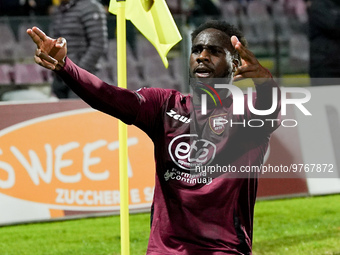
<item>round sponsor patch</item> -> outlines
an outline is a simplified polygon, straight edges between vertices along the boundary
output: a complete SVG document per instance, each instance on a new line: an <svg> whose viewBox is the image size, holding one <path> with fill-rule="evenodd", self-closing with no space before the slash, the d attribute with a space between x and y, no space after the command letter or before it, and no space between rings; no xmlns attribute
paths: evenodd
<svg viewBox="0 0 340 255"><path fill-rule="evenodd" d="M216 151L216 145L209 141L205 139L198 139L198 136L195 134L183 134L185 135L180 135L174 138L169 144L168 149L170 156L173 162L179 167L183 169L190 170L195 170L196 166L206 165L212 162L215 157Z"/></svg>

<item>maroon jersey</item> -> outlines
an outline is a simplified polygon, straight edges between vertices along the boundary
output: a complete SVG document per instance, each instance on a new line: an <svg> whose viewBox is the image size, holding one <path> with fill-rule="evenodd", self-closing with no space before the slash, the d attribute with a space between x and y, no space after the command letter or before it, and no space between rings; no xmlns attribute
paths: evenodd
<svg viewBox="0 0 340 255"><path fill-rule="evenodd" d="M107 84L73 64L70 60L66 59L64 70L57 72L79 96L94 108L118 118L128 124L134 124L145 132L152 140L155 147L156 175L154 197L152 208L152 222L147 254L153 255L164 254L174 255L251 254L252 244L253 214L257 188L257 174L241 172L241 168L247 166L260 166L263 162L271 132L278 126L278 122L267 122L261 127L251 127L247 124L250 119L277 119L279 108L270 116L254 116L245 104L245 115L233 115L233 95L223 99L221 106L209 108L206 115L200 114L200 109L193 107L191 96L185 96L175 90L144 88L138 91L131 91L115 87ZM271 90L275 83L271 82L257 87L257 95L253 94L256 109L269 109L271 105ZM214 166L208 172L208 166Z"/></svg>

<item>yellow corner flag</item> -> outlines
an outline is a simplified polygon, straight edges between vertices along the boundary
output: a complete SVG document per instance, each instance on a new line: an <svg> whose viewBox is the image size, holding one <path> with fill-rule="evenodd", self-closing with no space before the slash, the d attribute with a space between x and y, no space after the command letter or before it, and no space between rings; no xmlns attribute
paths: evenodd
<svg viewBox="0 0 340 255"><path fill-rule="evenodd" d="M182 38L166 3L165 0L126 0L126 19L130 20L134 25L154 46L157 50L166 68L168 68L168 64L167 55L171 48L179 42ZM110 0L109 11L110 12L116 15L118 8L118 3L114 0Z"/></svg>

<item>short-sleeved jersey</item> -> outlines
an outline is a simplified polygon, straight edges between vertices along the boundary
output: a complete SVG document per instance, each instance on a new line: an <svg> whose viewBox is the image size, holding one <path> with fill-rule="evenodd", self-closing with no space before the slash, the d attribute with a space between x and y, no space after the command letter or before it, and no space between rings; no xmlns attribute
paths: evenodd
<svg viewBox="0 0 340 255"><path fill-rule="evenodd" d="M271 132L277 127L278 122L271 121L257 128L248 125L249 121L255 118L260 122L265 117L252 115L247 106L247 95L245 95L245 111L243 115L233 115L233 95L222 100L222 104L217 107L209 107L206 115L201 114L200 108L194 108L191 95L184 95L174 90L151 88L144 88L137 91L130 91L108 85L74 65L68 58L65 67L59 74L75 92L93 107L121 119L128 124L134 124L145 132L153 141L155 150L156 172L154 196L152 207L152 222L147 254L153 255L164 254L172 255L251 254L252 243L253 216L257 187L257 174L241 172L241 167L252 166L260 166L263 162L264 156L267 149ZM251 95L257 109L268 109L271 104L271 90L277 84L270 82L257 89L257 94ZM279 107L271 116L266 116L267 119L278 119ZM213 167L214 171L207 171L208 165Z"/></svg>

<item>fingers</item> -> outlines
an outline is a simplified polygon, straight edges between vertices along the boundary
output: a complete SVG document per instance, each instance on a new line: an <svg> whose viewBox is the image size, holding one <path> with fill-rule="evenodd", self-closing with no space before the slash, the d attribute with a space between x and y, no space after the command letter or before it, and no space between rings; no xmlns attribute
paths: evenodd
<svg viewBox="0 0 340 255"><path fill-rule="evenodd" d="M232 36L231 38L231 42L233 46L238 52L241 58L246 61L250 63L254 64L258 61L257 60L254 54L240 42L236 36Z"/></svg>
<svg viewBox="0 0 340 255"><path fill-rule="evenodd" d="M231 42L234 48L236 48L237 43L240 43L241 44L236 36L232 36L231 38Z"/></svg>
<svg viewBox="0 0 340 255"><path fill-rule="evenodd" d="M41 41L40 37L31 29L27 29L27 33L32 39L35 44L39 47L40 47Z"/></svg>
<svg viewBox="0 0 340 255"><path fill-rule="evenodd" d="M238 81L247 78L252 78L255 84L261 84L267 81L272 78L271 74L268 69L265 68L258 64L259 65L242 66L238 68L234 75L233 81Z"/></svg>
<svg viewBox="0 0 340 255"><path fill-rule="evenodd" d="M231 38L231 42L233 46L238 52L240 56L242 61L242 65L238 67L237 67L233 80L236 81L241 80L247 78L252 78L256 84L261 84L265 82L272 77L269 71L262 66L259 62L254 54L240 42L236 36L232 36Z"/></svg>
<svg viewBox="0 0 340 255"><path fill-rule="evenodd" d="M51 70L55 70L56 69L56 65L50 63L36 56L34 56L34 61L38 64L43 67Z"/></svg>
<svg viewBox="0 0 340 255"><path fill-rule="evenodd" d="M32 30L40 39L41 41L45 41L47 38L46 34L41 30L37 27L33 27Z"/></svg>
<svg viewBox="0 0 340 255"><path fill-rule="evenodd" d="M231 42L234 47L238 52L241 58L242 64L241 66L238 66L234 75L234 80L236 79L251 78L260 78L264 73L263 68L253 53L240 42L236 36L232 36L231 38Z"/></svg>
<svg viewBox="0 0 340 255"><path fill-rule="evenodd" d="M258 68L256 66L250 65L252 66L244 66L238 67L234 75L234 79L247 78L255 78L259 76Z"/></svg>
<svg viewBox="0 0 340 255"><path fill-rule="evenodd" d="M46 40L47 38L46 34L43 31L36 27L31 28L33 29L27 29L27 32L28 34L32 39L38 46L39 47L41 43L42 42Z"/></svg>
<svg viewBox="0 0 340 255"><path fill-rule="evenodd" d="M37 49L35 53L34 59L36 63L44 67L52 70L56 69L58 64L60 64L57 59L60 60L58 54L61 48L65 48L60 53L65 52L66 55L66 41L64 38L59 38L56 40L49 37L41 30L36 27L26 30L28 34L37 45Z"/></svg>
<svg viewBox="0 0 340 255"><path fill-rule="evenodd" d="M37 49L35 55L40 58L52 64L57 64L58 62L58 61L49 55L43 52L39 49Z"/></svg>
<svg viewBox="0 0 340 255"><path fill-rule="evenodd" d="M269 77L268 70L259 64L255 65L244 65L237 68L237 70L234 75L236 75L234 76L240 75L245 78L258 78Z"/></svg>
<svg viewBox="0 0 340 255"><path fill-rule="evenodd" d="M242 74L250 72L256 72L259 67L258 65L254 65L242 64L242 66L239 66L236 70L235 75L240 74Z"/></svg>
<svg viewBox="0 0 340 255"><path fill-rule="evenodd" d="M257 60L254 54L248 49L240 43L235 47L238 47L234 49L236 49L239 53L240 57L247 62L253 64L257 63Z"/></svg>
<svg viewBox="0 0 340 255"><path fill-rule="evenodd" d="M58 63L58 61L47 54L43 52L39 49L37 49L34 58L35 62L40 65L44 67L49 69L54 70L56 66Z"/></svg>

